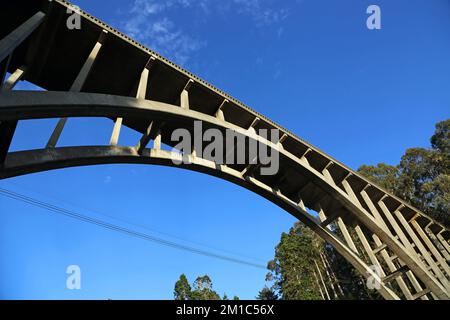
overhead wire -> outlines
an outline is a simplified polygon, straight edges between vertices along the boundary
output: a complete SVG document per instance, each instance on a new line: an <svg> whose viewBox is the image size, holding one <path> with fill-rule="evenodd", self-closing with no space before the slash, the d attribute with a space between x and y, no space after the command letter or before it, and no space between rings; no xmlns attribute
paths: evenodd
<svg viewBox="0 0 450 320"><path fill-rule="evenodd" d="M262 269L267 269L264 265L251 262L220 254L171 241L127 228L120 226L95 218L84 215L78 212L59 207L46 202L35 199L27 196L4 188L0 188L0 194L6 197L29 204L64 216L95 225L130 236L138 238L155 243L204 256L244 265L250 266Z"/></svg>

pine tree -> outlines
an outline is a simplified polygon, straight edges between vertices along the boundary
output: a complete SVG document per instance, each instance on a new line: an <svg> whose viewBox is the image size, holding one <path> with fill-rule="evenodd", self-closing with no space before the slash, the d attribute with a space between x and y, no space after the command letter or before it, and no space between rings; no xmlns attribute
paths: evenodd
<svg viewBox="0 0 450 320"><path fill-rule="evenodd" d="M268 301L273 300L278 300L278 296L276 292L273 289L266 286L259 292L259 293L257 297L255 298L258 300L264 300Z"/></svg>
<svg viewBox="0 0 450 320"><path fill-rule="evenodd" d="M299 300L320 299L320 292L314 279L315 261L321 257L319 255L323 247L323 243L311 230L298 221L288 233L283 233L280 242L276 248L275 253L275 259L269 262L268 267L270 271L267 279L273 282L272 290L281 296L282 299L289 300Z"/></svg>
<svg viewBox="0 0 450 320"><path fill-rule="evenodd" d="M191 290L191 286L190 286L186 277L183 273L177 282L176 282L174 290L174 299L177 300L190 300L192 294Z"/></svg>

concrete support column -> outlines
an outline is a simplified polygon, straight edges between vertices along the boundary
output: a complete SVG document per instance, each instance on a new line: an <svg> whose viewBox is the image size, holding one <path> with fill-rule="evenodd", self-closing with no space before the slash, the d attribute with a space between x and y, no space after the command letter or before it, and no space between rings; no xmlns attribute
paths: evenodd
<svg viewBox="0 0 450 320"><path fill-rule="evenodd" d="M8 91L13 89L18 82L22 79L25 74L26 70L26 68L27 67L23 66L19 68L15 71L15 72L11 74L9 78L7 79L3 85L2 90L3 91Z"/></svg>
<svg viewBox="0 0 450 320"><path fill-rule="evenodd" d="M189 101L189 90L193 84L195 82L191 79L189 79L189 80L182 91L182 92L180 96L180 104L181 108L185 109L189 109L190 108Z"/></svg>
<svg viewBox="0 0 450 320"><path fill-rule="evenodd" d="M41 24L46 14L40 11L39 11L17 28L0 41L0 61L2 61L10 55L11 55L14 50Z"/></svg>
<svg viewBox="0 0 450 320"><path fill-rule="evenodd" d="M221 119L219 120L225 121L224 113L223 110L225 106L229 103L229 101L228 99L224 99L221 104L217 110L215 114L216 118Z"/></svg>
<svg viewBox="0 0 450 320"><path fill-rule="evenodd" d="M324 288L324 289L326 296L327 300L331 300L330 296L325 283L321 272L318 263L317 265L317 261L314 261L315 263L316 268L319 275L319 277Z"/></svg>
<svg viewBox="0 0 450 320"><path fill-rule="evenodd" d="M82 68L78 74L75 80L70 89L71 92L80 92L88 76L104 42L108 33L106 30L103 30L97 42L89 55ZM67 121L67 118L60 119L55 128L45 148L54 148L56 145L64 128Z"/></svg>
<svg viewBox="0 0 450 320"><path fill-rule="evenodd" d="M18 122L16 119L11 121L0 121L0 167L3 166L7 156ZM15 85L22 76L25 68L22 67L16 70L7 80L3 86L3 81L1 91L5 92L6 91L10 91Z"/></svg>
<svg viewBox="0 0 450 320"><path fill-rule="evenodd" d="M15 131L17 126L18 121L16 120L14 121L1 121L0 124L0 167L2 167L4 163L10 147L13 137Z"/></svg>

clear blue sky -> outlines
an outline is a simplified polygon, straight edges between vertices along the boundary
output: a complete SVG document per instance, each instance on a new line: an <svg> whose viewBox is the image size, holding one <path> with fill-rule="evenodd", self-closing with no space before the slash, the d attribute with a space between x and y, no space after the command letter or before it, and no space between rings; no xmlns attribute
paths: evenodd
<svg viewBox="0 0 450 320"><path fill-rule="evenodd" d="M96 1L76 1L82 8L168 57L272 119L351 167L382 162L396 164L407 147L428 146L435 123L450 117L450 2L445 0L417 0L337 1L309 0L287 1L263 0L178 0ZM199 275L210 275L218 292L251 300L264 285L265 270L205 257L143 241L54 214L0 196L0 298L77 299L171 299L174 283L182 272L192 281ZM214 251L210 247L249 257L245 259L263 264L272 258L281 233L288 230L295 220L271 203L241 188L208 176L177 169L152 166L107 165L47 172L1 181L0 186L111 222L170 240ZM62 137L62 145L87 144L107 144L112 127L111 121L90 119L70 120ZM55 120L20 123L13 142L13 150L44 147ZM368 4L378 4L382 11L382 30L369 32L366 26ZM66 290L66 266L78 264L82 271L82 290ZM126 129L119 143L134 145L138 135ZM26 84L21 84L18 89L31 88Z"/></svg>

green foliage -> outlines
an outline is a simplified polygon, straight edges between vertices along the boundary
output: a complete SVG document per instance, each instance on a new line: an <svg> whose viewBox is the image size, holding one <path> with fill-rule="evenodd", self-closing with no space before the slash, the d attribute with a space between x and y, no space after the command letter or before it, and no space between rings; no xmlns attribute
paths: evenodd
<svg viewBox="0 0 450 320"><path fill-rule="evenodd" d="M436 128L435 133L432 137L431 140L432 148L436 150L439 150L441 153L449 155L450 153L450 119L443 121L436 124Z"/></svg>
<svg viewBox="0 0 450 320"><path fill-rule="evenodd" d="M177 300L190 300L191 294L191 286L190 286L186 277L183 273L177 282L176 281L174 292L174 299Z"/></svg>
<svg viewBox="0 0 450 320"><path fill-rule="evenodd" d="M392 166L382 163L381 163L376 166L371 166L365 165L361 166L358 170L361 174L367 177L370 177L371 181L372 181L381 187L390 192L392 192L396 189L398 177L398 167Z"/></svg>
<svg viewBox="0 0 450 320"><path fill-rule="evenodd" d="M197 277L191 288L186 277L183 273L175 284L174 295L174 300L221 300L220 296L212 288L213 286L212 281L208 275ZM226 293L223 297L223 300L228 300ZM240 299L236 295L233 300Z"/></svg>
<svg viewBox="0 0 450 320"><path fill-rule="evenodd" d="M319 259L320 249L324 243L308 228L301 223L297 223L290 229L289 233L283 233L280 242L276 248L275 253L275 259L268 264L269 273L267 279L273 283L272 290L281 296L282 299L289 300L312 300L321 298L319 290L316 284L314 276L315 260Z"/></svg>
<svg viewBox="0 0 450 320"><path fill-rule="evenodd" d="M193 288L194 286L194 289L191 294L191 300L219 300L221 299L219 295L214 291L212 289L212 282L209 276L207 275L203 275L205 276L198 277L194 283Z"/></svg>
<svg viewBox="0 0 450 320"><path fill-rule="evenodd" d="M255 298L258 300L264 300L269 301L274 300L278 300L278 295L273 289L266 286L259 292L259 293L257 297Z"/></svg>
<svg viewBox="0 0 450 320"><path fill-rule="evenodd" d="M281 299L286 300L311 300L328 299L323 285L322 279L326 286L331 299L380 299L378 292L367 289L365 281L350 264L331 247L322 240L310 229L298 221L287 233L283 233L275 251L275 258L268 263L269 273L265 279L273 286L263 288L256 299L267 300Z"/></svg>
<svg viewBox="0 0 450 320"><path fill-rule="evenodd" d="M379 164L376 166L361 166L358 171L363 175L372 181L403 199L443 224L448 227L450 226L450 188L449 184L450 176L450 119L436 124L435 134L431 138L431 149L419 148L413 148L406 150L399 164L395 167L384 164Z"/></svg>

